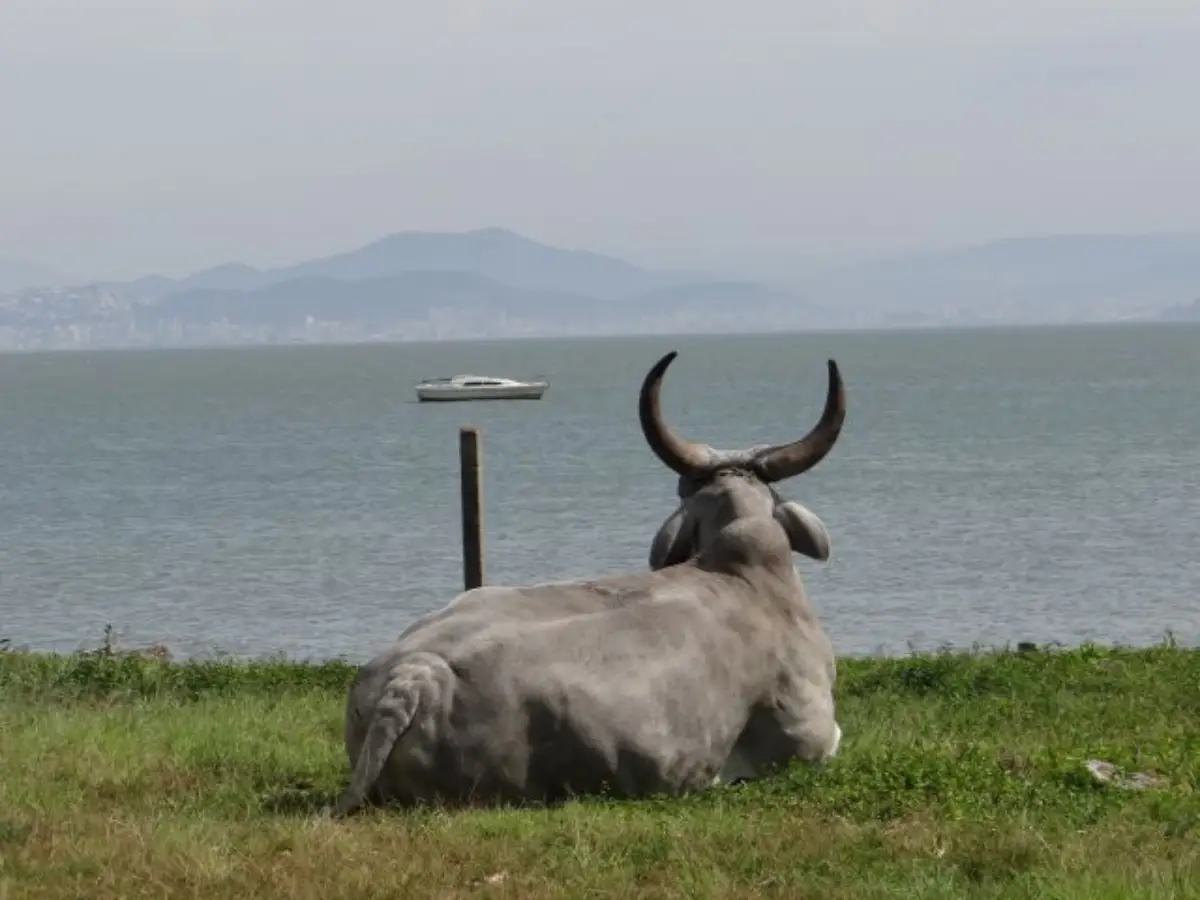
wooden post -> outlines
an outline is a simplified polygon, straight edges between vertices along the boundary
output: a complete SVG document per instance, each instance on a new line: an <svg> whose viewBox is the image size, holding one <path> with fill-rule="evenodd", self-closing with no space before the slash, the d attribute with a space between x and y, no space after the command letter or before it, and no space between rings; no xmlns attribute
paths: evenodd
<svg viewBox="0 0 1200 900"><path fill-rule="evenodd" d="M464 589L469 590L484 585L483 545L482 472L478 429L474 427L462 427L460 431L460 455Z"/></svg>

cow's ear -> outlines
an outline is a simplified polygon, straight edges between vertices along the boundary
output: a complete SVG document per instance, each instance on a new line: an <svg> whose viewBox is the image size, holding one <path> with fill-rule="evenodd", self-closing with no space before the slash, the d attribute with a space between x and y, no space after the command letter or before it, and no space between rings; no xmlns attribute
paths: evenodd
<svg viewBox="0 0 1200 900"><path fill-rule="evenodd" d="M786 501L776 505L774 515L786 532L793 551L823 562L830 558L831 550L831 541L827 528L817 515L800 503L793 501Z"/></svg>
<svg viewBox="0 0 1200 900"><path fill-rule="evenodd" d="M692 516L687 512L686 507L680 506L663 524L655 535L650 552L649 561L651 570L658 570L685 562L695 554L695 524Z"/></svg>

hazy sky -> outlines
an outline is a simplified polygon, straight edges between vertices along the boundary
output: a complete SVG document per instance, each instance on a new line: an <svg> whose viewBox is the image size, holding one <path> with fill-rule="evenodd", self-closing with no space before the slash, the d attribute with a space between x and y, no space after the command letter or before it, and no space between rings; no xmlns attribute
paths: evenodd
<svg viewBox="0 0 1200 900"><path fill-rule="evenodd" d="M455 230L498 224L551 243L612 252L651 264L783 270L817 259L970 243L997 237L1055 232L1200 231L1200 7L1198 0L739 0L338 0L0 0L0 256L53 265L83 278L183 273L233 258L265 266L343 250L399 229Z"/></svg>

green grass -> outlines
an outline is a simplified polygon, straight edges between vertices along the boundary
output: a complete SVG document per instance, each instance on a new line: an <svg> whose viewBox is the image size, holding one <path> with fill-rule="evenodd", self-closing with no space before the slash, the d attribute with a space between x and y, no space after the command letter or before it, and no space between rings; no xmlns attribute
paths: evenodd
<svg viewBox="0 0 1200 900"><path fill-rule="evenodd" d="M845 732L842 755L822 770L796 768L769 781L680 800L576 802L556 810L446 812L377 810L344 822L320 821L314 813L337 796L348 773L340 738L345 690L354 669L338 662L315 667L284 662L179 664L111 653L47 656L0 651L0 900L24 897L513 897L1030 897L1089 898L1200 896L1200 652L1167 645L1145 650L1085 649L841 661L838 715ZM1162 779L1154 790L1128 791L1097 783L1083 766L1092 757Z"/></svg>

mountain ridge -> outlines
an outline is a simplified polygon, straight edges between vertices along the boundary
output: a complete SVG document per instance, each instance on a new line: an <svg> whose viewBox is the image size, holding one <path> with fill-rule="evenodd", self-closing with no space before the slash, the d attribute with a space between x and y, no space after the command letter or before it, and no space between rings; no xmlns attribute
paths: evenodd
<svg viewBox="0 0 1200 900"><path fill-rule="evenodd" d="M660 331L762 331L822 328L1059 323L1137 319L1191 321L1198 315L1191 300L1200 294L1200 236L1187 234L1098 235L1076 234L1010 238L968 246L881 258L821 270L785 283L643 267L612 256L553 247L498 227L462 232L398 232L344 252L263 270L237 261L207 268L177 280L153 274L135 280L0 295L0 347L170 345L177 343L412 339Z"/></svg>
<svg viewBox="0 0 1200 900"><path fill-rule="evenodd" d="M251 290L310 276L326 276L349 282L379 279L407 272L429 270L476 271L519 288L577 291L586 283L587 291L607 300L697 277L695 273L648 269L613 256L543 244L503 228L491 227L459 232L432 232L409 230L392 233L352 249L283 266L260 268L236 261L209 267L177 279L153 275L127 282L97 282L110 289L133 288L141 301L150 301L180 291L202 288Z"/></svg>
<svg viewBox="0 0 1200 900"><path fill-rule="evenodd" d="M957 248L893 256L830 268L794 282L798 290L836 306L871 307L878 314L931 313L952 310L965 315L990 309L1014 319L1033 321L1083 321L1135 315L1152 316L1159 310L1200 292L1200 235L1184 233L1153 234L1066 234L1008 238Z"/></svg>

